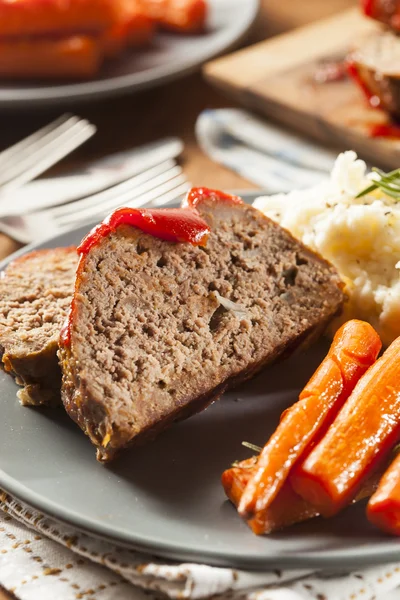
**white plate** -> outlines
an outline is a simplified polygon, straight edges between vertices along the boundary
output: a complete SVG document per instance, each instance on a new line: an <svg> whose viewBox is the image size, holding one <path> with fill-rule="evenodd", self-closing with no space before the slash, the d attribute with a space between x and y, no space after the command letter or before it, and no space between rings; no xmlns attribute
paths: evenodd
<svg viewBox="0 0 400 600"><path fill-rule="evenodd" d="M70 103L74 101L85 101L145 89L182 76L194 70L206 61L230 48L241 40L254 21L258 11L259 0L208 0L210 5L210 14L206 33L199 35L178 35L166 33L158 33L151 47L131 52L126 56L105 67L98 78L86 82L66 83L48 82L40 84L36 82L0 82L0 108L13 108L53 104Z"/></svg>

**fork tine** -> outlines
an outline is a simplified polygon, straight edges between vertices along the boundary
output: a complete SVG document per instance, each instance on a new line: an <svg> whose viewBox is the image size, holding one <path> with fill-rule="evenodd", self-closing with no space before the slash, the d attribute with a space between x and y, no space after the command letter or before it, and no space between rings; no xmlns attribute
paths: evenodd
<svg viewBox="0 0 400 600"><path fill-rule="evenodd" d="M144 203L149 208L153 208L161 206L165 206L174 202L181 199L187 192L190 187L190 183L186 180L185 183L181 184L160 196L157 197L157 200L150 203L144 202L140 202L136 201L133 203L126 203L125 206L132 208L138 208L143 207ZM103 218L108 214L103 212L96 215L92 216L92 222L94 217ZM118 204L112 209L118 208Z"/></svg>
<svg viewBox="0 0 400 600"><path fill-rule="evenodd" d="M12 175L8 172L9 179L5 183L0 176L0 185L2 184L2 191L8 192L34 179L73 151L95 134L96 128L95 126L86 121L82 121L68 131L62 133L60 136L43 146L40 151L19 164L19 168L14 169Z"/></svg>
<svg viewBox="0 0 400 600"><path fill-rule="evenodd" d="M54 219L49 210L44 210L25 215L20 223L16 224L14 219L1 219L0 224L0 231L9 235L22 243L27 243L41 239L45 236L54 235L76 228L77 226L90 225L95 221L104 218L108 212L120 206L119 198L115 197L114 206L102 211L93 206L92 213L84 220L80 212L76 212L70 215L63 223L59 223ZM155 206L166 205L183 196L188 189L190 185L187 181L180 183L182 176L178 176L173 179L173 183L170 187L169 191L165 191L160 197L160 186L152 192L143 197L135 199L132 203L135 207L141 206L153 197L151 206ZM128 207L131 203L127 202Z"/></svg>
<svg viewBox="0 0 400 600"><path fill-rule="evenodd" d="M181 176L175 177L169 181L162 185L158 186L146 194L143 194L139 199L135 199L131 201L128 201L128 206L134 208L138 208L147 205L152 205L156 201L163 203L160 199L165 195L171 192L183 188L186 192L189 187L186 177L182 174Z"/></svg>
<svg viewBox="0 0 400 600"><path fill-rule="evenodd" d="M148 192L130 200L121 201L121 197L116 197L113 202L109 202L105 205L94 207L78 213L72 214L65 218L56 220L57 226L62 227L70 227L75 223L79 222L83 219L84 221L93 220L100 218L120 206L128 206L134 208L143 206L157 200L163 204L162 197L168 195L166 202L176 198L184 193L188 189L189 185L184 175L181 174L155 187Z"/></svg>
<svg viewBox="0 0 400 600"><path fill-rule="evenodd" d="M152 202L149 206L154 207L158 207L167 205L178 199L181 199L186 193L190 187L190 183L186 181L185 183L172 190L169 192L162 195Z"/></svg>
<svg viewBox="0 0 400 600"><path fill-rule="evenodd" d="M72 230L77 226L92 225L94 221L103 219L109 213L105 212L101 212L97 214L92 214L89 218L82 220L81 216L76 214L74 219L71 219L67 225L61 226L57 226L55 233L64 232L68 230ZM190 186L190 183L186 181L185 183L173 189L157 199L157 204L153 203L148 206L164 206L182 198L188 190ZM136 201L135 204L136 209L137 208L143 205ZM118 208L117 203L114 208L114 209ZM126 206L131 206L128 202ZM29 215L28 218L29 218L34 215Z"/></svg>
<svg viewBox="0 0 400 600"><path fill-rule="evenodd" d="M48 209L54 218L65 216L69 214L76 214L77 210L83 210L92 207L96 208L105 202L120 197L127 192L132 193L133 188L140 188L161 174L176 167L176 162L170 159L145 171L109 188L106 190L68 204Z"/></svg>
<svg viewBox="0 0 400 600"><path fill-rule="evenodd" d="M25 170L38 163L42 158L46 157L53 148L58 146L66 140L75 135L83 128L87 127L88 123L86 120L82 120L76 117L73 117L56 128L37 141L19 154L14 157L9 166L3 166L0 178L0 185L4 184L8 181L12 180Z"/></svg>
<svg viewBox="0 0 400 600"><path fill-rule="evenodd" d="M27 156L16 159L11 167L4 169L0 177L0 185L5 190L14 189L31 180L42 173L85 141L95 133L96 128L85 120L80 120L71 126L62 126L44 139L37 143L33 151L30 149Z"/></svg>
<svg viewBox="0 0 400 600"><path fill-rule="evenodd" d="M122 206L129 202L129 206L133 206L136 199L141 205L149 201L173 187L186 181L185 177L181 172L180 167L175 167L141 186L127 191L122 195L118 194L104 202L79 211L79 215L83 218L91 217L93 214L106 213L112 210L116 206ZM76 212L69 215L57 218L55 222L63 224L72 218L76 219Z"/></svg>
<svg viewBox="0 0 400 600"><path fill-rule="evenodd" d="M72 118L76 118L69 114L65 114L28 136L11 146L0 152L0 167L3 167L5 163L15 156L17 154L29 147L58 127Z"/></svg>

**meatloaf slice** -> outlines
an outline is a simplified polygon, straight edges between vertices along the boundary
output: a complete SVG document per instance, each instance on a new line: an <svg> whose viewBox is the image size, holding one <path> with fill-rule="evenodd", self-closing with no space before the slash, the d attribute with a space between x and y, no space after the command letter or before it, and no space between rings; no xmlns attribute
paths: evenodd
<svg viewBox="0 0 400 600"><path fill-rule="evenodd" d="M151 437L174 421L198 411L220 396L227 387L249 378L266 365L292 350L307 338L321 331L341 307L343 298L339 277L333 267L293 238L290 234L251 206L221 200L208 189L196 207L212 230L206 247L196 247L188 243L174 243L153 237L134 227L121 225L97 242L81 258L67 336L62 336L59 353L63 372L62 397L66 410L96 445L98 460L109 461L118 450L133 442Z"/></svg>
<svg viewBox="0 0 400 600"><path fill-rule="evenodd" d="M397 33L400 32L400 0L361 0L361 6L365 15L383 23Z"/></svg>
<svg viewBox="0 0 400 600"><path fill-rule="evenodd" d="M58 342L61 326L66 317L72 296L78 257L75 247L34 251L13 261L1 275L0 284L0 349L3 368L15 377L16 382L23 387L17 394L23 404L36 405L51 403L60 400L61 374L57 357Z"/></svg>
<svg viewBox="0 0 400 600"><path fill-rule="evenodd" d="M400 38L390 32L383 32L361 40L348 58L350 73L366 95L368 99L375 108L379 107L395 117L400 119Z"/></svg>

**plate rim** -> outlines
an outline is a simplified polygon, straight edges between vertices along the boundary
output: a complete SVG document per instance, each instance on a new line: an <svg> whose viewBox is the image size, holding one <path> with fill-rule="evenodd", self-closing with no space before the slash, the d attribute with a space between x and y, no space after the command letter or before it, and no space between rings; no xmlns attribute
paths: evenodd
<svg viewBox="0 0 400 600"><path fill-rule="evenodd" d="M156 66L142 72L108 77L99 80L78 82L42 87L38 84L31 87L17 87L7 90L3 90L0 83L0 108L7 108L16 109L28 106L34 108L40 106L82 102L119 96L126 92L137 92L161 85L166 82L175 80L185 76L195 71L207 61L233 49L244 39L255 21L260 7L260 0L244 0L243 5L246 12L242 19L238 20L230 29L231 33L228 37L221 40L208 51L207 47L197 58L181 61L178 67L174 64Z"/></svg>
<svg viewBox="0 0 400 600"><path fill-rule="evenodd" d="M154 556L181 561L191 561L219 567L241 568L258 571L276 568L330 568L334 569L353 568L398 560L400 556L400 544L398 549L390 542L382 541L379 550L375 546L364 548L305 552L266 557L257 552L244 557L233 553L229 556L225 551L197 550L194 543L184 545L172 542L161 542L150 535L145 537L113 527L98 520L82 517L74 511L59 506L54 502L39 494L6 473L0 468L0 487L29 506L40 511L46 515L92 536ZM33 250L54 241L55 248L59 239L67 233L63 232L55 236L50 236L38 242L27 245L4 259L0 264L0 271L17 258ZM241 194L245 200L251 201L257 196L265 194L266 190L234 190L234 193ZM91 225L85 224L74 231L89 229Z"/></svg>
<svg viewBox="0 0 400 600"><path fill-rule="evenodd" d="M201 564L219 567L240 568L255 571L264 571L276 568L285 569L321 568L325 569L351 569L363 566L372 566L398 560L400 556L400 547L396 550L392 544L383 542L383 548L378 552L375 547L368 548L331 550L315 552L305 552L266 557L260 556L259 552L245 557L236 554L228 555L224 552L212 551L198 551L194 547L160 541L149 537L146 539L118 530L119 535L112 535L113 527L88 519L83 519L73 512L56 509L54 503L43 498L34 492L23 493L26 486L20 484L16 485L12 483L11 479L0 470L0 476L2 489L32 508L37 510L49 517L71 526L84 533L109 542L141 552L150 556L187 562L191 561ZM6 484L10 479L10 485Z"/></svg>

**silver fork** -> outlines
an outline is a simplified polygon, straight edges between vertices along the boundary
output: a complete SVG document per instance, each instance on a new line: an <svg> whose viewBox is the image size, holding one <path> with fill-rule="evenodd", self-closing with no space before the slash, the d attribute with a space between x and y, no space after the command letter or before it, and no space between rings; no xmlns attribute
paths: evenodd
<svg viewBox="0 0 400 600"><path fill-rule="evenodd" d="M85 142L96 132L96 127L86 120L72 115L66 114L0 153L0 204L2 200L1 196L4 192L4 201L10 197L5 194L33 180Z"/></svg>
<svg viewBox="0 0 400 600"><path fill-rule="evenodd" d="M158 207L167 205L179 199L190 187L180 167L172 159L164 162L104 191L66 205L58 206L19 217L8 217L1 220L1 231L18 241L28 243L56 235L79 226L102 220L106 215L118 207L126 206L135 208L145 206Z"/></svg>

